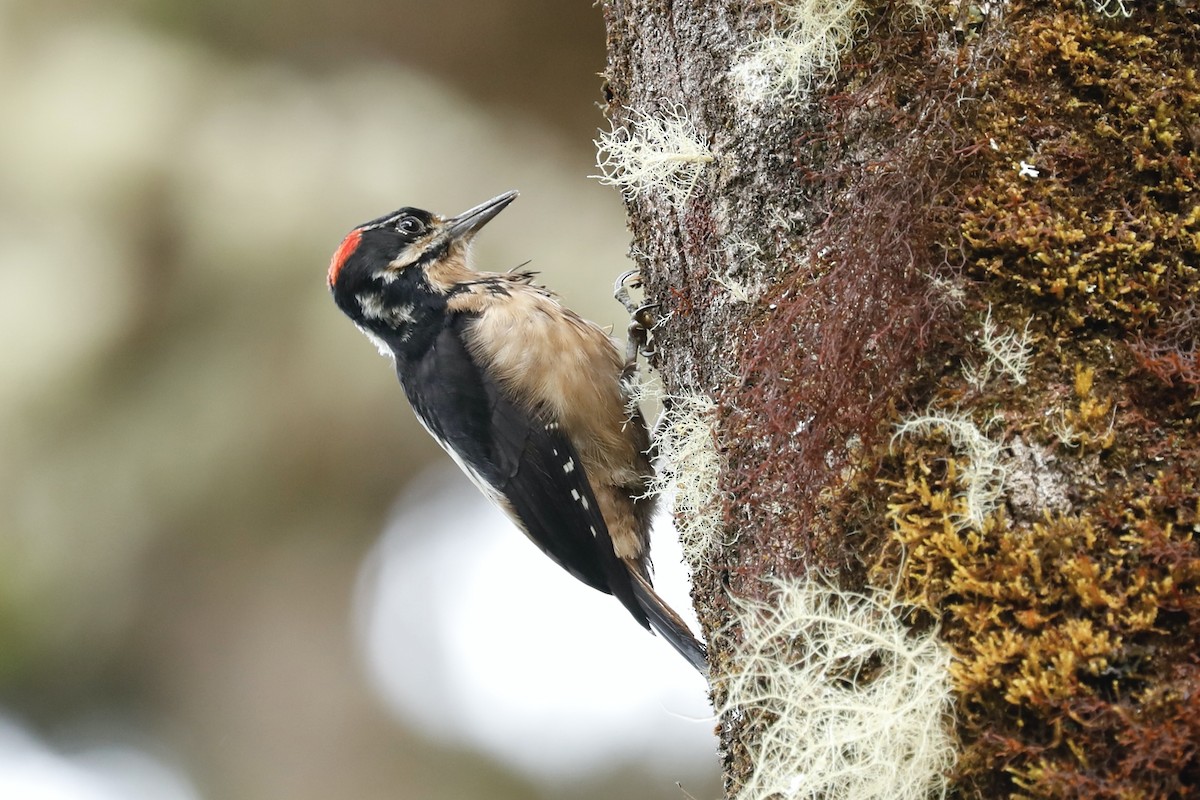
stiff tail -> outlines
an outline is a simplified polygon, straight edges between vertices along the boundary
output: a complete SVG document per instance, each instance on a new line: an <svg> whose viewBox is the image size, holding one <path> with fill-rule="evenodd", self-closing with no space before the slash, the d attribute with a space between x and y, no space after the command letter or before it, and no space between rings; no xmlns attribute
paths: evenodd
<svg viewBox="0 0 1200 800"><path fill-rule="evenodd" d="M630 569L634 594L638 603L648 618L651 628L665 639L703 675L707 677L707 655L705 646L696 639L686 624L662 599L654 590L648 581L634 570Z"/></svg>

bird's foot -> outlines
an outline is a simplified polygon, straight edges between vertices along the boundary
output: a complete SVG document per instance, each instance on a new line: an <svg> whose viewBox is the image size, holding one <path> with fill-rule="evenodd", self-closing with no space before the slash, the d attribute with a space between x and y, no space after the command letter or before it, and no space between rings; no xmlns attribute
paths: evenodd
<svg viewBox="0 0 1200 800"><path fill-rule="evenodd" d="M630 296L630 289L640 289L642 285L640 270L632 269L619 276L614 287L614 297L626 310L631 318L627 331L626 356L622 376L623 380L628 381L636 374L638 355L649 357L654 355L654 350L649 344L650 333L659 321L657 311L660 306L656 303L635 303Z"/></svg>

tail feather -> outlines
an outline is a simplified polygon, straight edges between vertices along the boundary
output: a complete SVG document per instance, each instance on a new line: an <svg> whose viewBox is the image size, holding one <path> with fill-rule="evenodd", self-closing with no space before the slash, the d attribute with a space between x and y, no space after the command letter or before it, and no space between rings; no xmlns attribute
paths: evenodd
<svg viewBox="0 0 1200 800"><path fill-rule="evenodd" d="M633 589L638 603L648 618L651 628L669 643L703 675L707 676L707 654L705 646L697 640L683 620L662 599L654 590L647 579L635 571L631 570Z"/></svg>

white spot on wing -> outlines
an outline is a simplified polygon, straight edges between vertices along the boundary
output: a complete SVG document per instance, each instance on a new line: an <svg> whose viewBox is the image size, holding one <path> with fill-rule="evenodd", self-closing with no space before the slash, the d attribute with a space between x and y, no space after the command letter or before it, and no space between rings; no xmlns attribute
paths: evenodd
<svg viewBox="0 0 1200 800"><path fill-rule="evenodd" d="M568 474L572 473L575 467L575 463L573 459L568 459L566 463L563 468L564 473Z"/></svg>

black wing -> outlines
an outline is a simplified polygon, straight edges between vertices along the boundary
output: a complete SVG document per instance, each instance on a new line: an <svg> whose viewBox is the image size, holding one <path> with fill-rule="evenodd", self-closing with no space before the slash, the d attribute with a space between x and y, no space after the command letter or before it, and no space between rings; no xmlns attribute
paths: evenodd
<svg viewBox="0 0 1200 800"><path fill-rule="evenodd" d="M398 374L410 403L423 424L489 498L498 504L540 549L571 574L593 588L615 595L644 627L649 627L646 614L637 600L628 569L615 553L606 526L576 451L557 424L517 401L485 375L464 344L463 332L471 317L454 313L425 354L403 365L398 364Z"/></svg>

